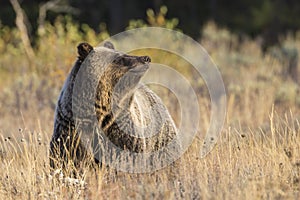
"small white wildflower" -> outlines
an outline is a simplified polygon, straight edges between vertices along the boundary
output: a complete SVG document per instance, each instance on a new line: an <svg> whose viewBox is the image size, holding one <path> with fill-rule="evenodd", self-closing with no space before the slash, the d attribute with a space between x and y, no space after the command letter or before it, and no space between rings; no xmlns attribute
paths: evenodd
<svg viewBox="0 0 300 200"><path fill-rule="evenodd" d="M61 169L57 169L53 172L53 176L55 176L55 175L60 173L61 171Z"/></svg>
<svg viewBox="0 0 300 200"><path fill-rule="evenodd" d="M64 176L62 172L60 172L59 176L59 180L62 181Z"/></svg>
<svg viewBox="0 0 300 200"><path fill-rule="evenodd" d="M36 178L38 182L42 182L43 181L43 177L39 175L37 175Z"/></svg>
<svg viewBox="0 0 300 200"><path fill-rule="evenodd" d="M64 179L64 183L69 184L67 185L79 186L84 187L86 183L82 180L74 178L67 177Z"/></svg>

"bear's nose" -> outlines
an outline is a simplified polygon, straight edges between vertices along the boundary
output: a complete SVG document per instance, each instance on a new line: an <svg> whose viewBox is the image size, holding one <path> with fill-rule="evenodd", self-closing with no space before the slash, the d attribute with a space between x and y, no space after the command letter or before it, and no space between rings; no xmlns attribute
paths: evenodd
<svg viewBox="0 0 300 200"><path fill-rule="evenodd" d="M139 57L141 62L143 63L147 63L151 62L151 58L148 56L143 56Z"/></svg>

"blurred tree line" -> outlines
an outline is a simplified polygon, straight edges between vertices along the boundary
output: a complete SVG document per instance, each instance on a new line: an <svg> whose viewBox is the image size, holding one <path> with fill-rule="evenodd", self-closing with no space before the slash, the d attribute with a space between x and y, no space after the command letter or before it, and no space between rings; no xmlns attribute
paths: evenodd
<svg viewBox="0 0 300 200"><path fill-rule="evenodd" d="M100 24L104 22L110 34L114 34L124 30L131 19L146 19L146 10L150 8L157 13L162 5L166 5L168 9L167 18L178 18L179 22L178 27L185 33L197 39L201 36L201 28L207 21L212 20L220 26L225 27L241 36L245 34L254 37L260 35L263 39L263 49L278 43L279 36L285 34L289 31L294 32L300 27L300 0L205 0L201 1L197 0L129 0L125 1L121 0L55 0L50 1L38 0L19 0L22 7L28 18L27 26L30 34L35 35L39 24L44 22L41 20L53 21L59 15L71 15L74 21L87 24L95 30L100 31ZM10 26L15 26L15 19L16 15L9 1L0 1L0 19L2 24Z"/></svg>

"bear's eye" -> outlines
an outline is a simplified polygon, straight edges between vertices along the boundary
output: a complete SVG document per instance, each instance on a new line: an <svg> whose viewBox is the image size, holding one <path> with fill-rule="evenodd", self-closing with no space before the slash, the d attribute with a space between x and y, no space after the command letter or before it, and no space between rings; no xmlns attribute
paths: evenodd
<svg viewBox="0 0 300 200"><path fill-rule="evenodd" d="M133 64L132 59L121 56L117 57L113 62L115 64L119 66L132 66Z"/></svg>

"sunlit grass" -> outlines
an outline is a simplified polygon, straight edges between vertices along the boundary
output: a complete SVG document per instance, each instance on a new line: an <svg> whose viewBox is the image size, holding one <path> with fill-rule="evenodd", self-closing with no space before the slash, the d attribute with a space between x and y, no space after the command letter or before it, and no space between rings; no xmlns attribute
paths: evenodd
<svg viewBox="0 0 300 200"><path fill-rule="evenodd" d="M295 198L299 195L300 163L300 142L299 125L290 115L283 119L278 116L271 114L269 123L270 127L266 130L241 130L236 127L225 127L219 142L213 152L203 159L199 159L201 140L197 138L185 154L171 166L150 174L134 174L120 173L116 175L103 169L92 170L88 168L84 169L82 175L76 178L66 177L59 171L50 173L48 161L48 147L38 133L26 131L22 134L29 139L17 138L2 138L0 147L1 165L0 175L1 179L0 194L0 199L13 198L27 198L31 199L42 198L58 199L73 198L85 199L86 197L93 199L101 197L104 199L109 198L121 199L125 197L130 198L199 198L208 199L212 198L221 199L244 198L248 199L259 198Z"/></svg>

